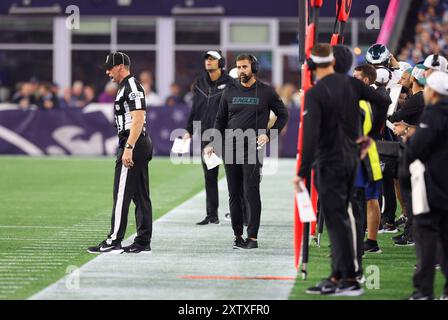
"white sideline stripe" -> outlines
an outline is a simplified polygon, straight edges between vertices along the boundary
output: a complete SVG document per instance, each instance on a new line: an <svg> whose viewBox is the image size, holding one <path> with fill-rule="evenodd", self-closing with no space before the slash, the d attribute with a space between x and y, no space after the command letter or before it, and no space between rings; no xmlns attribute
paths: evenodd
<svg viewBox="0 0 448 320"><path fill-rule="evenodd" d="M42 155L45 153L32 143L14 132L2 126L0 126L0 137L6 141L19 148L27 154L36 156L37 155Z"/></svg>
<svg viewBox="0 0 448 320"><path fill-rule="evenodd" d="M118 193L117 194L117 201L115 209L115 214L114 231L110 238L107 241L109 245L113 240L116 240L117 236L121 223L121 219L123 202L128 170L123 164L122 166L120 176Z"/></svg>

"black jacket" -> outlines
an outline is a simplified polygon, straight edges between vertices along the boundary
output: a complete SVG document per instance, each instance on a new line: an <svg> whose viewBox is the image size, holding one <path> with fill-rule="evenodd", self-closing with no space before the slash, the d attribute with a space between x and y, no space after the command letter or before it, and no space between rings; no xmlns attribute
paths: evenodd
<svg viewBox="0 0 448 320"><path fill-rule="evenodd" d="M193 90L193 102L192 107L187 124L186 129L190 134L193 134L193 121L201 121L201 134L208 129L213 128L216 117L219 107L219 105L222 94L229 83L233 83L234 79L230 77L226 71L222 69L222 74L218 80L212 81L209 76L208 72L204 71L201 77L196 80Z"/></svg>
<svg viewBox="0 0 448 320"><path fill-rule="evenodd" d="M389 121L393 123L403 121L411 125L417 125L420 117L423 111L424 107L423 91L421 91L407 98L402 107L389 117Z"/></svg>
<svg viewBox="0 0 448 320"><path fill-rule="evenodd" d="M448 202L448 171L446 168L448 161L448 99L433 105L426 107L420 118L420 122L415 133L411 138L408 144L407 153L408 163L412 163L415 159L419 159L425 166L425 178L428 201L431 209L436 208L446 210Z"/></svg>
<svg viewBox="0 0 448 320"><path fill-rule="evenodd" d="M305 95L305 106L303 128L302 162L297 175L304 177L308 177L314 165L322 166L336 164L343 165L346 160L351 160L358 156L356 141L360 134L359 100L363 99L378 105L383 105L390 103L390 99L376 92L374 88L368 86L358 80L342 74L331 74L318 81Z"/></svg>

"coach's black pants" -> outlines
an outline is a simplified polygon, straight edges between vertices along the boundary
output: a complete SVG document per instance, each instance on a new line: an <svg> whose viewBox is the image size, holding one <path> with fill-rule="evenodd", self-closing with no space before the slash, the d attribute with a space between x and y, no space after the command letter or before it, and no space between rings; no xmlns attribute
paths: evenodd
<svg viewBox="0 0 448 320"><path fill-rule="evenodd" d="M260 186L261 176L261 166L260 162L255 164L225 164L226 173L229 195L229 204L232 226L235 236L243 236L244 215L245 213L248 221L247 234L247 238L257 238L260 223L261 211Z"/></svg>
<svg viewBox="0 0 448 320"><path fill-rule="evenodd" d="M413 231L417 257L417 268L413 277L413 283L416 290L424 295L432 296L434 293L433 287L435 274L435 263L440 262L442 271L446 280L443 293L448 294L448 210L440 210L436 209L428 213L414 216ZM439 252L441 256L438 262L436 258L439 244L440 248Z"/></svg>
<svg viewBox="0 0 448 320"><path fill-rule="evenodd" d="M218 218L218 208L219 204L218 187L218 182L219 166L212 169L208 170L206 165L202 157L201 157L204 176L205 183L206 197L206 211L207 217L212 218ZM202 151L208 143L202 142Z"/></svg>
<svg viewBox="0 0 448 320"><path fill-rule="evenodd" d="M148 164L152 157L153 145L148 135L141 135L137 141L133 150L133 167L129 169L123 166L121 158L122 158L124 147L127 137L120 137L120 145L118 150L115 168L114 189L114 204L112 214L111 231L108 236L107 243L120 243L123 239L125 235L127 224L129 207L132 199L135 205L135 211L137 232L137 236L134 242L144 246L149 245L152 234L152 207L149 192Z"/></svg>
<svg viewBox="0 0 448 320"><path fill-rule="evenodd" d="M338 274L344 279L351 278L355 279L355 273L359 268L357 258L357 254L356 223L353 214L348 209L348 205L352 195L353 184L356 171L356 158L343 164L336 164L321 166L317 168L317 187L319 194L319 199L330 240L331 245L332 275Z"/></svg>

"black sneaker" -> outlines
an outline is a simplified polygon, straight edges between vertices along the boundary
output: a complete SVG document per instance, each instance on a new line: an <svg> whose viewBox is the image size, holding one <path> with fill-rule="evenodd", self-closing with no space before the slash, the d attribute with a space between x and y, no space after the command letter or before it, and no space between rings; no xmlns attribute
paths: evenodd
<svg viewBox="0 0 448 320"><path fill-rule="evenodd" d="M233 248L236 249L243 249L245 246L245 240L240 236L236 237L234 239Z"/></svg>
<svg viewBox="0 0 448 320"><path fill-rule="evenodd" d="M134 242L130 245L125 247L123 247L124 252L127 253L138 253L142 252L147 253L151 253L151 248L150 244L149 244L145 246L140 245Z"/></svg>
<svg viewBox="0 0 448 320"><path fill-rule="evenodd" d="M246 239L245 244L243 248L244 249L253 249L258 248L258 244L257 240L249 239L250 238Z"/></svg>
<svg viewBox="0 0 448 320"><path fill-rule="evenodd" d="M413 239L406 235L403 235L401 238L395 241L394 240L394 245L397 246L415 246L415 241L414 243Z"/></svg>
<svg viewBox="0 0 448 320"><path fill-rule="evenodd" d="M205 219L195 224L200 225L215 224L219 224L219 219L216 217L207 217L209 216L205 217Z"/></svg>
<svg viewBox="0 0 448 320"><path fill-rule="evenodd" d="M405 234L404 232L398 235L394 236L391 238L394 242L401 239Z"/></svg>
<svg viewBox="0 0 448 320"><path fill-rule="evenodd" d="M407 221L407 217L402 214L403 215L400 215L398 219L394 223L396 227L404 226L405 225Z"/></svg>
<svg viewBox="0 0 448 320"><path fill-rule="evenodd" d="M305 292L309 294L319 295L317 294L326 295L334 294L336 291L337 283L332 282L330 279L325 279L318 283L313 287L308 288Z"/></svg>
<svg viewBox="0 0 448 320"><path fill-rule="evenodd" d="M90 247L87 249L87 252L95 254L110 253L117 254L121 254L123 251L121 244L108 244L106 240L102 241L98 246Z"/></svg>
<svg viewBox="0 0 448 320"><path fill-rule="evenodd" d="M378 245L377 241L369 240L369 239L365 241L364 246L364 252L367 253L374 253L378 254L382 253L382 252Z"/></svg>
<svg viewBox="0 0 448 320"><path fill-rule="evenodd" d="M351 281L343 280L338 283L336 290L334 294L331 295L336 296L361 296L364 292L363 288L362 288L358 282L359 281Z"/></svg>
<svg viewBox="0 0 448 320"><path fill-rule="evenodd" d="M434 296L423 295L422 293L418 292L413 292L411 296L407 299L410 300L434 300Z"/></svg>
<svg viewBox="0 0 448 320"><path fill-rule="evenodd" d="M383 233L398 233L399 231L395 225L387 223L386 222L383 226Z"/></svg>

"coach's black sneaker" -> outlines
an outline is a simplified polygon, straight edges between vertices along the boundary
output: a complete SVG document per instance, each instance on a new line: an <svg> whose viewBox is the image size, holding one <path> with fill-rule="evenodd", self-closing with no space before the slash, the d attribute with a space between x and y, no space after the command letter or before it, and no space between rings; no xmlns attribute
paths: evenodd
<svg viewBox="0 0 448 320"><path fill-rule="evenodd" d="M197 225L201 225L214 224L219 224L219 219L216 217L211 217L207 216L206 218L205 216L205 219L197 223Z"/></svg>
<svg viewBox="0 0 448 320"><path fill-rule="evenodd" d="M240 236L236 236L234 239L233 248L236 249L244 249L245 245L245 240Z"/></svg>
<svg viewBox="0 0 448 320"><path fill-rule="evenodd" d="M331 295L336 296L359 296L363 294L364 292L363 288L360 285L357 280L353 281L343 280L338 283L336 290L334 294Z"/></svg>
<svg viewBox="0 0 448 320"><path fill-rule="evenodd" d="M142 252L147 253L151 253L151 248L150 244L149 244L145 246L140 245L134 242L130 245L125 247L123 247L124 253L138 253Z"/></svg>
<svg viewBox="0 0 448 320"><path fill-rule="evenodd" d="M247 238L245 242L245 244L243 248L244 249L254 249L258 248L258 244L257 240L252 240L254 239Z"/></svg>
<svg viewBox="0 0 448 320"><path fill-rule="evenodd" d="M378 245L378 242L373 240L367 239L364 244L364 252L367 253L374 253L378 254L382 253L382 252Z"/></svg>
<svg viewBox="0 0 448 320"><path fill-rule="evenodd" d="M413 294L407 299L410 300L434 300L434 296L424 295L422 293L414 291L416 292L411 293Z"/></svg>
<svg viewBox="0 0 448 320"><path fill-rule="evenodd" d="M394 240L394 245L397 246L415 246L415 244L412 238L407 235L403 235L401 238L395 241Z"/></svg>
<svg viewBox="0 0 448 320"><path fill-rule="evenodd" d="M405 225L407 221L407 217L402 214L403 215L400 215L398 219L394 223L396 227L404 226Z"/></svg>
<svg viewBox="0 0 448 320"><path fill-rule="evenodd" d="M308 294L312 294L316 295L320 294L323 295L327 295L334 294L336 291L337 283L336 283L330 280L332 279L327 278L318 283L313 287L308 288L305 292Z"/></svg>
<svg viewBox="0 0 448 320"><path fill-rule="evenodd" d="M108 253L122 254L123 250L121 244L107 244L106 240L102 241L98 246L90 247L87 249L87 252L95 254Z"/></svg>

